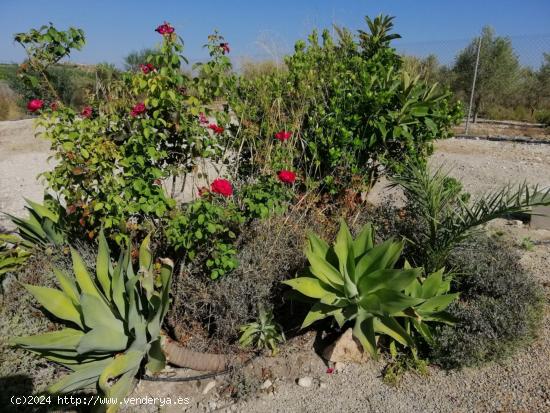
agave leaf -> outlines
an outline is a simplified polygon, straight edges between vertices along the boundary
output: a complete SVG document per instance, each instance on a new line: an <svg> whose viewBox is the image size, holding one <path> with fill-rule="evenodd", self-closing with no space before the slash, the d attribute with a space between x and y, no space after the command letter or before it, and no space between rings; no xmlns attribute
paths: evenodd
<svg viewBox="0 0 550 413"><path fill-rule="evenodd" d="M30 206L40 217L41 218L46 218L50 219L53 223L57 224L59 220L59 215L52 211L48 208L45 206L32 201L26 198L24 198L25 200Z"/></svg>
<svg viewBox="0 0 550 413"><path fill-rule="evenodd" d="M310 272L323 282L338 290L341 290L344 284L344 281L339 271L323 258L316 254L306 250L306 254L310 264Z"/></svg>
<svg viewBox="0 0 550 413"><path fill-rule="evenodd" d="M154 374L159 372L165 367L166 363L166 358L161 346L161 340L159 336L159 339L152 342L148 352L148 361L146 365L146 368L149 372Z"/></svg>
<svg viewBox="0 0 550 413"><path fill-rule="evenodd" d="M85 324L90 328L105 327L115 331L124 331L123 323L118 319L116 318L111 309L104 301L104 300L93 295L86 294L82 294L80 301Z"/></svg>
<svg viewBox="0 0 550 413"><path fill-rule="evenodd" d="M380 317L374 317L374 331L380 333L385 334L393 338L401 344L405 346L415 347L415 343L411 337L403 327L392 317L384 316Z"/></svg>
<svg viewBox="0 0 550 413"><path fill-rule="evenodd" d="M423 317L423 321L430 321L441 322L449 325L453 325L458 321L455 317L448 313L444 311L436 313L431 313L428 315L424 315Z"/></svg>
<svg viewBox="0 0 550 413"><path fill-rule="evenodd" d="M126 349L128 344L128 338L124 331L122 323L120 323L120 329L115 329L102 325L95 327L84 335L80 341L77 348L78 354L85 354L91 352L118 352Z"/></svg>
<svg viewBox="0 0 550 413"><path fill-rule="evenodd" d="M96 298L101 299L101 296L95 284L89 274L85 264L82 259L80 255L75 249L71 248L72 264L73 262L73 269L77 283L80 288L81 292L88 295L98 297Z"/></svg>
<svg viewBox="0 0 550 413"><path fill-rule="evenodd" d="M302 329L307 327L313 323L317 321L321 320L327 317L334 315L334 313L342 311L341 307L336 309L332 306L323 304L318 302L314 304L304 320L301 327Z"/></svg>
<svg viewBox="0 0 550 413"><path fill-rule="evenodd" d="M65 376L59 381L47 389L47 392L51 394L56 394L65 393L84 388L96 382L104 368L111 362L113 358L106 359L94 362L88 363L85 368L79 370Z"/></svg>
<svg viewBox="0 0 550 413"><path fill-rule="evenodd" d="M360 281L358 287L362 296L375 292L375 291L383 288L401 291L408 287L416 278L420 276L422 272L422 268L407 269L409 270L399 269L382 269L366 274Z"/></svg>
<svg viewBox="0 0 550 413"><path fill-rule="evenodd" d="M439 312L445 310L449 305L459 297L459 293L455 293L451 294L448 294L436 296L428 299L423 303L414 309L420 314L426 313Z"/></svg>
<svg viewBox="0 0 550 413"><path fill-rule="evenodd" d="M422 286L422 291L420 297L423 298L429 298L435 296L438 292L440 287L443 280L443 268L439 270L428 275L428 277L423 281Z"/></svg>
<svg viewBox="0 0 550 413"><path fill-rule="evenodd" d="M282 283L290 286L294 289L298 291L306 296L313 298L321 298L328 294L333 292L334 290L330 288L327 284L322 283L319 279L315 278L307 277L300 277L292 279L283 281Z"/></svg>
<svg viewBox="0 0 550 413"><path fill-rule="evenodd" d="M99 387L105 394L109 394L111 389L108 382L115 379L120 376L129 371L138 370L142 360L145 355L143 352L137 351L129 351L125 353L115 356L113 360L105 367L100 376L98 382Z"/></svg>
<svg viewBox="0 0 550 413"><path fill-rule="evenodd" d="M160 275L162 286L162 311L160 320L161 324L169 309L170 300L169 296L172 278L173 272L174 263L169 259L161 259L161 268Z"/></svg>
<svg viewBox="0 0 550 413"><path fill-rule="evenodd" d="M79 326L83 327L80 313L69 297L59 290L40 286L35 286L27 284L23 285L46 310L55 316L61 319L73 322Z"/></svg>
<svg viewBox="0 0 550 413"><path fill-rule="evenodd" d="M323 240L313 233L309 233L308 236L309 243L309 247L313 253L318 255L322 257L326 257L329 247L327 243Z"/></svg>
<svg viewBox="0 0 550 413"><path fill-rule="evenodd" d="M150 242L151 234L148 234L142 242L140 246L139 253L139 263L140 271L149 272L152 268L153 260L150 248Z"/></svg>
<svg viewBox="0 0 550 413"><path fill-rule="evenodd" d="M135 376L139 370L135 369L126 372L109 388L106 394L109 398L116 400L120 400L129 394L134 384ZM117 411L119 407L119 404L115 402L114 404L110 404L106 409L106 413L113 413Z"/></svg>
<svg viewBox="0 0 550 413"><path fill-rule="evenodd" d="M48 350L74 350L83 336L84 334L82 331L70 328L66 328L58 331L49 332L30 336L13 338L12 344L32 350L37 350L41 349Z"/></svg>
<svg viewBox="0 0 550 413"><path fill-rule="evenodd" d="M42 223L42 227L47 236L48 241L52 243L57 246L59 246L65 243L65 237L64 233L60 231L56 223L45 217Z"/></svg>
<svg viewBox="0 0 550 413"><path fill-rule="evenodd" d="M364 351L368 352L376 361L378 358L377 350L376 348L377 344L376 339L374 328L374 319L370 313L369 315L366 311L359 310L352 332L354 337L358 339L362 346Z"/></svg>
<svg viewBox="0 0 550 413"><path fill-rule="evenodd" d="M96 272L97 278L107 299L111 301L111 282L109 273L110 267L110 253L107 241L104 235L103 230L101 230L99 235L98 244L98 252L96 262Z"/></svg>
<svg viewBox="0 0 550 413"><path fill-rule="evenodd" d="M54 273L62 290L71 300L75 305L79 305L79 294L76 285L72 279L63 272L57 268L53 268Z"/></svg>
<svg viewBox="0 0 550 413"><path fill-rule="evenodd" d="M340 227L339 231L336 238L336 242L334 244L334 251L338 258L339 262L339 269L341 273L344 277L349 274L347 266L348 262L348 257L351 251L351 255L354 256L353 249L353 240L349 229L347 225L344 220L341 220ZM352 263L355 265L355 262Z"/></svg>
<svg viewBox="0 0 550 413"><path fill-rule="evenodd" d="M374 293L365 295L359 303L361 307L369 311L385 315L392 315L401 312L410 307L413 307L418 305L425 301L425 300L408 296L398 291L390 289L380 289Z"/></svg>
<svg viewBox="0 0 550 413"><path fill-rule="evenodd" d="M429 345L432 345L434 342L433 336L431 330L427 324L418 320L413 319L412 322L415 328Z"/></svg>
<svg viewBox="0 0 550 413"><path fill-rule="evenodd" d="M126 319L126 305L124 295L125 297L125 290L124 273L126 258L128 255L127 251L126 253L121 253L119 259L118 263L114 269L112 275L112 301L114 302L117 309L122 318Z"/></svg>
<svg viewBox="0 0 550 413"><path fill-rule="evenodd" d="M355 272L358 283L367 273L372 272L376 270L386 268L379 264L382 260L387 251L390 247L393 242L393 239L389 239L384 242L380 244L375 246L357 262Z"/></svg>
<svg viewBox="0 0 550 413"><path fill-rule="evenodd" d="M364 225L361 231L357 237L353 242L353 247L355 254L356 259L360 258L360 257L373 248L374 244L374 231L371 223L366 223L368 224Z"/></svg>

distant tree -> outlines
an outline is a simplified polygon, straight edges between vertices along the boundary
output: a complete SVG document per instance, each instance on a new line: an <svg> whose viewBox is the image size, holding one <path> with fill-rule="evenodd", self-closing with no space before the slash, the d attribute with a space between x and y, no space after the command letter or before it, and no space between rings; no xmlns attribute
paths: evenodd
<svg viewBox="0 0 550 413"><path fill-rule="evenodd" d="M125 70L134 72L139 70L141 64L147 63L147 57L156 53L154 49L146 48L139 51L134 51L128 54L124 59L124 66Z"/></svg>
<svg viewBox="0 0 550 413"><path fill-rule="evenodd" d="M409 73L412 77L419 76L428 83L441 82L443 80L441 74L444 68L439 62L436 55L431 54L424 58L408 55L402 56L403 64L403 69Z"/></svg>
<svg viewBox="0 0 550 413"><path fill-rule="evenodd" d="M520 72L520 65L509 38L496 36L493 29L489 27L483 27L481 37L481 50L472 110L475 123L479 113L489 106L496 104L501 104L513 96L518 84ZM476 60L479 38L476 38L462 51L458 55L452 68L453 76L453 89L464 101L469 101Z"/></svg>

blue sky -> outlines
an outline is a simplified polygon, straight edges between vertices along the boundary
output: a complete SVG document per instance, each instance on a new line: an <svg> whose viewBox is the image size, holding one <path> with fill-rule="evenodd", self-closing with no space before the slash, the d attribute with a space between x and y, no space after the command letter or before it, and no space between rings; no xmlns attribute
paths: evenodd
<svg viewBox="0 0 550 413"><path fill-rule="evenodd" d="M120 64L128 52L154 46L160 39L153 29L165 20L171 22L186 42L186 56L192 61L205 57L205 51L201 48L212 29L218 29L230 43L233 57L267 58L270 54L280 55L291 50L295 40L305 37L314 27L329 27L333 22L354 29L365 28L363 16L384 13L396 16L396 31L404 37L394 45L399 49L411 53L424 55L434 51L444 63L450 62L455 53L459 50L487 24L493 26L498 34L511 36L517 46L517 51L524 63L538 65L542 51L550 52L550 0L374 0L326 0L226 1L210 0L206 1L140 0L127 1L105 0L80 1L54 0L0 0L0 62L20 62L24 53L12 40L13 34L51 21L60 29L72 26L83 28L87 37L87 44L83 50L74 54L71 60L81 63L93 63L104 61Z"/></svg>

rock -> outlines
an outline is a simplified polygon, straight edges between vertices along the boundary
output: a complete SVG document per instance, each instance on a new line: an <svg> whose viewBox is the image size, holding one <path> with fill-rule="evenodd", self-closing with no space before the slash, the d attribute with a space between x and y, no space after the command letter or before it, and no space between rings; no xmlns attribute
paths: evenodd
<svg viewBox="0 0 550 413"><path fill-rule="evenodd" d="M273 384L271 380L267 379L260 387L260 390L266 390L270 388Z"/></svg>
<svg viewBox="0 0 550 413"><path fill-rule="evenodd" d="M209 382L208 382L202 392L203 395L205 395L211 391L216 385L217 384L216 381L211 381Z"/></svg>
<svg viewBox="0 0 550 413"><path fill-rule="evenodd" d="M327 388L327 383L323 382L320 382L319 385L320 388L323 389Z"/></svg>
<svg viewBox="0 0 550 413"><path fill-rule="evenodd" d="M322 355L325 360L333 362L343 362L364 363L369 359L368 355L364 353L360 344L352 335L352 329L350 328L343 333L336 341L325 349Z"/></svg>
<svg viewBox="0 0 550 413"><path fill-rule="evenodd" d="M310 377L303 377L298 379L297 384L302 387L307 388L311 387L313 383L313 379Z"/></svg>
<svg viewBox="0 0 550 413"><path fill-rule="evenodd" d="M343 362L336 362L334 365L334 370L336 373L340 373L343 372L345 365Z"/></svg>

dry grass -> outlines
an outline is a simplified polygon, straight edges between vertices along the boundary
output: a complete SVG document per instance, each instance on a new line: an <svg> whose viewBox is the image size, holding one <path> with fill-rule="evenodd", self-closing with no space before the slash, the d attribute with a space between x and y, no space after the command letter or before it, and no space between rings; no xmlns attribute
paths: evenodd
<svg viewBox="0 0 550 413"><path fill-rule="evenodd" d="M17 100L17 95L4 83L0 82L0 121L21 119L24 117L24 113L18 105Z"/></svg>

